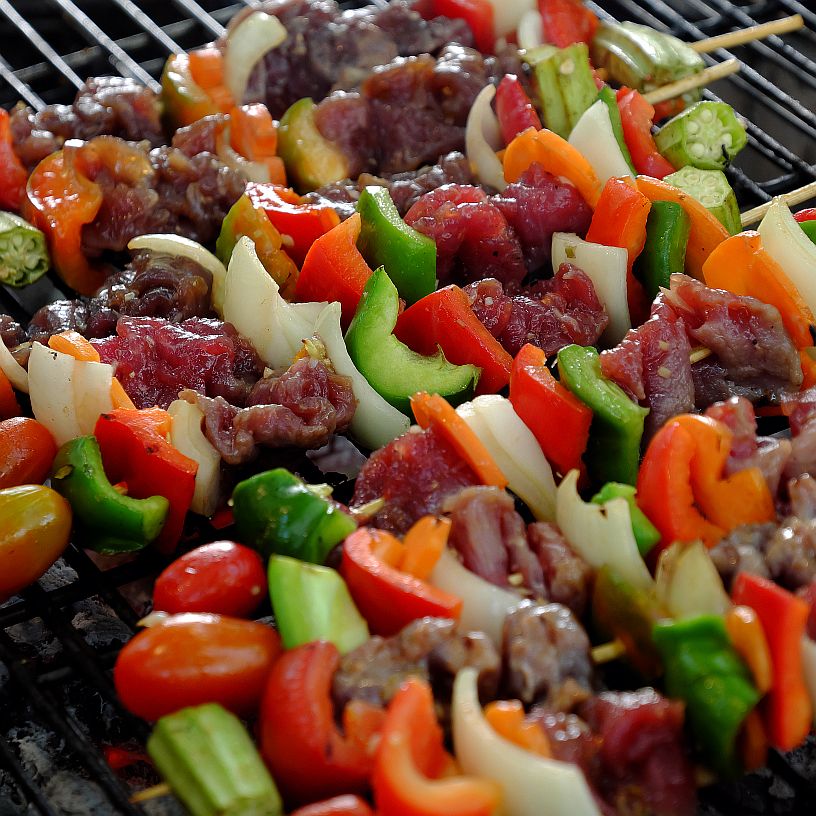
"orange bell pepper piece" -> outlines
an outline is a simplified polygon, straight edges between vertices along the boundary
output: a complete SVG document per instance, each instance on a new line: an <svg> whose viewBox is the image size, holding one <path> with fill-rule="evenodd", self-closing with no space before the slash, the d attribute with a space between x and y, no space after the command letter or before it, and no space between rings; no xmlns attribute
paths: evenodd
<svg viewBox="0 0 816 816"><path fill-rule="evenodd" d="M194 82L206 92L218 110L227 114L236 103L225 83L224 62L222 51L214 46L191 51L188 55L190 73Z"/></svg>
<svg viewBox="0 0 816 816"><path fill-rule="evenodd" d="M748 715L744 721L738 739L738 748L744 772L750 772L766 765L769 743L762 717L758 710L754 709Z"/></svg>
<svg viewBox="0 0 816 816"><path fill-rule="evenodd" d="M769 691L772 685L772 664L767 640L756 612L748 606L734 606L725 614L725 626L733 646L750 669L757 689L763 695Z"/></svg>
<svg viewBox="0 0 816 816"><path fill-rule="evenodd" d="M539 163L544 170L557 177L564 177L575 186L590 206L594 209L601 194L602 185L592 166L582 154L559 135L547 129L537 130L529 129L519 135L507 146L503 161L505 179L511 183L517 181L533 162Z"/></svg>
<svg viewBox="0 0 816 816"><path fill-rule="evenodd" d="M380 816L490 816L497 810L501 796L500 787L494 782L483 778L457 775L443 776L450 768L449 758L444 748L442 731L436 719L433 696L427 682L411 677L402 686L389 705L373 769L372 782L377 812Z"/></svg>
<svg viewBox="0 0 816 816"><path fill-rule="evenodd" d="M552 755L551 747L547 736L541 727L533 723L525 722L525 713L521 702L517 700L510 701L492 701L484 710L484 716L493 729L502 737L526 750L551 759Z"/></svg>
<svg viewBox="0 0 816 816"><path fill-rule="evenodd" d="M278 185L286 185L286 176L284 162L277 154L277 129L270 113L264 104L258 103L231 108L230 113L230 140L234 149L248 160L264 164L268 170L270 183Z"/></svg>
<svg viewBox="0 0 816 816"><path fill-rule="evenodd" d="M703 280L703 265L715 248L730 237L728 231L705 207L690 195L665 182L648 176L641 175L636 178L637 187L651 202L660 201L674 202L682 206L690 218L690 229L686 255L686 272L699 280Z"/></svg>
<svg viewBox="0 0 816 816"><path fill-rule="evenodd" d="M399 566L402 571L422 580L428 579L442 554L446 546L452 522L448 518L427 515L421 518L409 529L403 540L404 549Z"/></svg>
<svg viewBox="0 0 816 816"><path fill-rule="evenodd" d="M418 392L411 397L410 404L417 422L423 429L432 425L439 430L445 439L460 455L485 485L491 485L504 489L509 482L485 446L467 424L444 398L436 394L431 395L426 392Z"/></svg>

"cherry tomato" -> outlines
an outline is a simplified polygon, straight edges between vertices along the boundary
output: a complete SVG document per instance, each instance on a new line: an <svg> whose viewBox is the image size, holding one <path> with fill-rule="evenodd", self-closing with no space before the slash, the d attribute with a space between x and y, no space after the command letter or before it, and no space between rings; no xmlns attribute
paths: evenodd
<svg viewBox="0 0 816 816"><path fill-rule="evenodd" d="M69 543L72 515L70 506L66 500L52 489L41 485L21 485L0 490L0 603L35 581L57 560Z"/></svg>
<svg viewBox="0 0 816 816"><path fill-rule="evenodd" d="M245 546L228 541L218 541L197 548L183 555L167 567L157 579L154 590L154 609L171 613L204 612L240 617L249 617L267 593L267 581L262 561L257 552Z"/></svg>
<svg viewBox="0 0 816 816"><path fill-rule="evenodd" d="M274 629L264 624L216 615L191 613L174 616L137 634L120 652L114 668L114 682L122 704L131 712L147 720L153 720L185 707L215 702L241 716L251 716L259 705L269 671L281 651L280 638Z"/></svg>
<svg viewBox="0 0 816 816"><path fill-rule="evenodd" d="M57 452L57 448L53 437L44 425L33 419L24 417L16 417L0 422L0 488L11 487L26 484L41 484L48 474Z"/></svg>
<svg viewBox="0 0 816 816"><path fill-rule="evenodd" d="M373 812L369 805L357 795L347 794L304 806L293 812L290 816L373 816Z"/></svg>

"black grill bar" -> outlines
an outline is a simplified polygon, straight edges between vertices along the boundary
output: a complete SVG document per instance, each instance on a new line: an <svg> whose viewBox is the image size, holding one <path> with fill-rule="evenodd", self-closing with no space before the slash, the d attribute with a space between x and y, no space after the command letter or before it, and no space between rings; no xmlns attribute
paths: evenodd
<svg viewBox="0 0 816 816"><path fill-rule="evenodd" d="M131 0L114 0L115 3L129 16L154 40L168 53L176 53L183 50L172 38L166 30L156 24L149 15L142 10Z"/></svg>

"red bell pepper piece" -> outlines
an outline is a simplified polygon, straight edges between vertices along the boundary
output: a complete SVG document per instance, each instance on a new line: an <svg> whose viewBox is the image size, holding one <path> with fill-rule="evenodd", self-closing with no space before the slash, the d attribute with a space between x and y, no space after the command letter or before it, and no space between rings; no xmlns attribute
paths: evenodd
<svg viewBox="0 0 816 816"><path fill-rule="evenodd" d="M373 746L384 717L384 711L356 700L345 707L343 715L344 734L336 726L331 690L333 676L339 664L339 653L332 643L320 641L307 644L285 652L274 664L268 678L262 702L259 723L259 740L262 754L285 798L292 803L303 803L347 793L365 792L373 764Z"/></svg>
<svg viewBox="0 0 816 816"><path fill-rule="evenodd" d="M543 350L531 344L526 344L518 353L513 364L510 380L510 400L516 412L534 434L545 455L559 473L564 475L574 468L584 470L582 456L586 448L593 414L588 407L557 381L546 366L546 356Z"/></svg>
<svg viewBox="0 0 816 816"><path fill-rule="evenodd" d="M129 494L139 499L160 494L168 499L170 506L166 522L155 544L162 553L169 554L174 550L181 536L186 515L193 496L197 463L182 454L166 440L170 427L170 418L166 411L155 408L146 410L117 409L100 416L94 430L102 455L104 468L112 483L125 483Z"/></svg>
<svg viewBox="0 0 816 816"><path fill-rule="evenodd" d="M230 112L230 141L234 149L246 159L266 166L271 184L286 186L286 176L284 162L277 154L277 129L270 113L264 104L258 103L231 108Z"/></svg>
<svg viewBox="0 0 816 816"><path fill-rule="evenodd" d="M628 254L627 285L628 304L633 325L638 325L648 318L649 299L645 289L632 273L633 264L643 249L646 239L646 224L652 203L636 186L633 180L628 178L610 178L604 187L595 210L586 238L589 242L624 248Z"/></svg>
<svg viewBox="0 0 816 816"><path fill-rule="evenodd" d="M483 53L492 53L495 45L495 32L493 7L488 0L432 0L432 16L445 16L451 18L464 20L473 33L476 48Z"/></svg>
<svg viewBox="0 0 816 816"><path fill-rule="evenodd" d="M28 174L13 149L13 143L10 126L10 116L8 111L0 108L0 209L19 211L25 194L25 190Z"/></svg>
<svg viewBox="0 0 816 816"><path fill-rule="evenodd" d="M808 208L795 213L794 216L795 220L800 223L816 220L816 208Z"/></svg>
<svg viewBox="0 0 816 816"><path fill-rule="evenodd" d="M473 313L468 297L460 287L451 285L432 293L421 299L404 311L399 317L394 332L398 339L420 354L432 355L441 347L447 359L454 364L474 364L482 368L476 394L496 393L509 382L512 358Z"/></svg>
<svg viewBox="0 0 816 816"><path fill-rule="evenodd" d="M518 134L531 127L540 130L542 126L539 116L519 79L514 75L510 74L503 77L496 91L495 104L496 112L505 146L509 144Z"/></svg>
<svg viewBox="0 0 816 816"><path fill-rule="evenodd" d="M389 704L375 761L372 783L377 811L380 816L489 816L496 812L501 798L501 790L497 783L487 779L450 774L451 760L444 748L442 730L436 719L433 696L427 682L411 677L405 682Z"/></svg>
<svg viewBox="0 0 816 816"><path fill-rule="evenodd" d="M285 250L300 268L303 264L306 256L313 243L320 237L341 223L339 217L332 208L305 204L297 193L288 188L273 184L250 183L246 189L246 193L254 205L259 206L264 210L272 223L285 238Z"/></svg>
<svg viewBox="0 0 816 816"><path fill-rule="evenodd" d="M361 797L351 794L346 794L302 807L293 812L290 816L375 816L368 804Z"/></svg>
<svg viewBox="0 0 816 816"><path fill-rule="evenodd" d="M343 324L347 327L353 317L367 281L372 272L356 245L361 231L361 215L356 213L314 241L304 261L295 289L296 298L300 301L337 301L341 303Z"/></svg>
<svg viewBox="0 0 816 816"><path fill-rule="evenodd" d="M702 540L711 548L729 531L744 524L770 521L776 517L773 499L761 471L754 466L724 477L724 470L731 448L733 434L724 424L710 418L696 415L680 415L663 426L649 444L638 474L637 491L638 505L661 533L662 541L656 552L676 541Z"/></svg>
<svg viewBox="0 0 816 816"><path fill-rule="evenodd" d="M388 532L373 528L361 527L344 540L340 571L357 606L374 633L387 636L395 634L411 621L428 616L458 619L462 606L462 600L396 568L389 560L389 553L402 553L401 543Z"/></svg>
<svg viewBox="0 0 816 816"><path fill-rule="evenodd" d="M771 654L773 674L772 686L763 706L764 720L771 744L779 750L788 751L802 743L810 730L813 717L813 708L804 680L801 656L801 642L804 635L809 612L808 604L769 580L741 571L735 579L731 594L734 603L752 608L760 619Z"/></svg>
<svg viewBox="0 0 816 816"><path fill-rule="evenodd" d="M655 115L654 109L638 91L622 87L616 92L625 141L630 153L635 168L638 173L662 179L676 170L658 151L651 130Z"/></svg>
<svg viewBox="0 0 816 816"><path fill-rule="evenodd" d="M599 24L598 17L579 0L539 0L538 5L542 20L542 31L544 41L560 48L564 48L574 43L584 42L588 45L592 42Z"/></svg>

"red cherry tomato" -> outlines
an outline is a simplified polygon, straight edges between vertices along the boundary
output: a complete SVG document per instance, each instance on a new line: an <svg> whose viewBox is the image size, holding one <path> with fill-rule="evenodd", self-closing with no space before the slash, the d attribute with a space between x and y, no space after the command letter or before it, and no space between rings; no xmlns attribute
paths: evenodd
<svg viewBox="0 0 816 816"><path fill-rule="evenodd" d="M114 682L122 704L131 712L147 720L153 720L184 707L216 702L241 716L251 716L259 705L269 671L281 651L280 638L275 630L264 624L210 614L185 614L172 617L137 634L120 652L114 668Z"/></svg>
<svg viewBox="0 0 816 816"><path fill-rule="evenodd" d="M48 474L57 452L57 448L53 437L46 427L34 419L25 417L16 417L0 422L0 488L14 487L25 484L41 484Z"/></svg>
<svg viewBox="0 0 816 816"><path fill-rule="evenodd" d="M154 609L171 613L204 612L240 617L250 617L267 592L267 581L262 561L258 553L248 547L228 541L218 541L197 548L183 555L167 567L157 579L154 590Z"/></svg>

